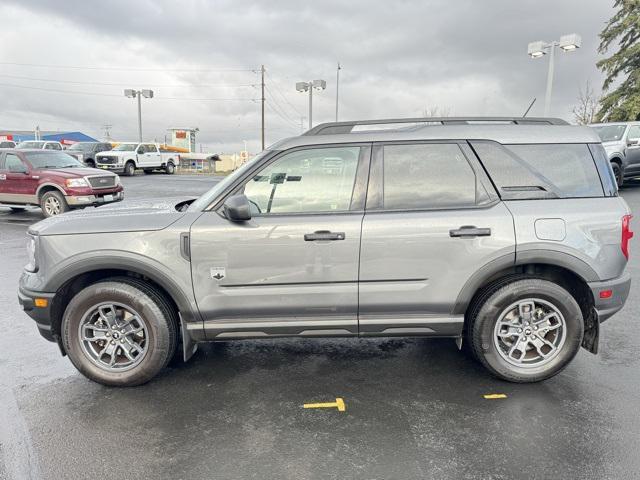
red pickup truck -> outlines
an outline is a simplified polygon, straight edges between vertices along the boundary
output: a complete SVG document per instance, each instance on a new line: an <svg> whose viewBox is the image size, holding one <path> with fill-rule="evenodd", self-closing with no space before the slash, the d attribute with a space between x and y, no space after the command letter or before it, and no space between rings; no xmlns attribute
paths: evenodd
<svg viewBox="0 0 640 480"><path fill-rule="evenodd" d="M99 205L123 200L124 192L118 176L112 173L86 167L75 158L61 151L43 150L16 150L11 149L0 151L0 204L7 205L14 211L22 211L26 205L37 205L41 207L45 217L57 215L73 208L80 208Z"/></svg>

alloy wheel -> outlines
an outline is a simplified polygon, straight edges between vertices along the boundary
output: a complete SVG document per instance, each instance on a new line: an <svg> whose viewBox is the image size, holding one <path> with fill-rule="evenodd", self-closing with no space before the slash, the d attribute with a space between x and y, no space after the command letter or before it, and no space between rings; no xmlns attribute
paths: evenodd
<svg viewBox="0 0 640 480"><path fill-rule="evenodd" d="M493 343L499 354L506 362L518 367L539 367L552 361L560 352L564 344L566 336L566 321L558 308L548 301L536 298L527 298L514 303L504 309L494 327Z"/></svg>
<svg viewBox="0 0 640 480"><path fill-rule="evenodd" d="M139 314L129 307L118 303L104 303L92 307L85 313L79 325L79 337L83 353L96 365L101 368L113 372L119 372L132 369L142 361L148 350L149 337L148 328L144 320Z"/></svg>

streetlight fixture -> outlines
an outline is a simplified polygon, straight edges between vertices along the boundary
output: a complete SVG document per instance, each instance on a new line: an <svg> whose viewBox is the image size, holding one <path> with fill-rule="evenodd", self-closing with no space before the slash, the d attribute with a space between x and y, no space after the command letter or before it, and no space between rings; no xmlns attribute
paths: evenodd
<svg viewBox="0 0 640 480"><path fill-rule="evenodd" d="M529 43L528 48L528 54L533 58L540 58L549 52L549 64L546 89L544 111L544 116L548 116L550 107L554 70L554 54L556 47L560 48L566 52L570 52L581 47L581 37L577 34L570 34L561 36L559 41L554 41L550 42L540 41Z"/></svg>
<svg viewBox="0 0 640 480"><path fill-rule="evenodd" d="M141 98L153 98L154 94L153 90L145 89L140 90L130 89L124 89L124 95L129 98L137 98L138 102L138 120L139 142L142 143L143 141L142 129L141 110Z"/></svg>
<svg viewBox="0 0 640 480"><path fill-rule="evenodd" d="M313 128L312 127L312 95L313 89L320 90L326 89L326 81L320 79L307 82L296 82L296 90L299 92L309 92L309 129Z"/></svg>

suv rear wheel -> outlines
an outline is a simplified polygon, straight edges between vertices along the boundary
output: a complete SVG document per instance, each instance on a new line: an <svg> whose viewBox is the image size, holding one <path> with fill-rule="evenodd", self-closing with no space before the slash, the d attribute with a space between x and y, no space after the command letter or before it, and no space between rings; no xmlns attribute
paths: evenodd
<svg viewBox="0 0 640 480"><path fill-rule="evenodd" d="M44 215L47 218L53 216L58 215L65 212L69 210L69 207L64 197L60 192L51 190L53 191L48 191L43 194L40 200L40 205Z"/></svg>
<svg viewBox="0 0 640 480"><path fill-rule="evenodd" d="M72 298L63 316L62 333L63 344L74 366L89 379L106 385L119 386L133 386L146 383L168 364L176 349L177 338L175 317L168 305L156 292L141 281L124 278L103 281L89 286Z"/></svg>
<svg viewBox="0 0 640 480"><path fill-rule="evenodd" d="M584 331L583 317L577 302L570 293L557 284L546 280L532 278L516 280L488 291L473 306L469 320L471 324L467 330L467 339L475 356L492 374L504 380L515 382L535 382L549 378L562 370L574 358L580 347Z"/></svg>

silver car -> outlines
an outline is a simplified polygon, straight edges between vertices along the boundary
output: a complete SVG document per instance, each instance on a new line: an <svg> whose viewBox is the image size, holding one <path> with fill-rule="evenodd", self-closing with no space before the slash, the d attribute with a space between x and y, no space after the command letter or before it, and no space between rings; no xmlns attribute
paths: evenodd
<svg viewBox="0 0 640 480"><path fill-rule="evenodd" d="M613 169L618 186L622 186L624 182L625 178L631 178L640 176L640 122L622 122L618 123L610 123L596 124L590 125L595 129L601 140Z"/></svg>
<svg viewBox="0 0 640 480"><path fill-rule="evenodd" d="M197 199L173 205L123 206L66 214L37 223L29 229L29 261L20 280L19 301L47 340L56 341L80 372L92 380L109 385L136 385L149 381L176 355L188 360L200 342L285 337L370 337L415 336L452 338L497 377L514 382L535 382L558 374L582 347L597 354L600 325L624 306L631 285L627 265L631 215L627 205L619 195L607 155L593 128L569 126L562 120L538 118L431 118L321 124L301 136L279 141Z"/></svg>

